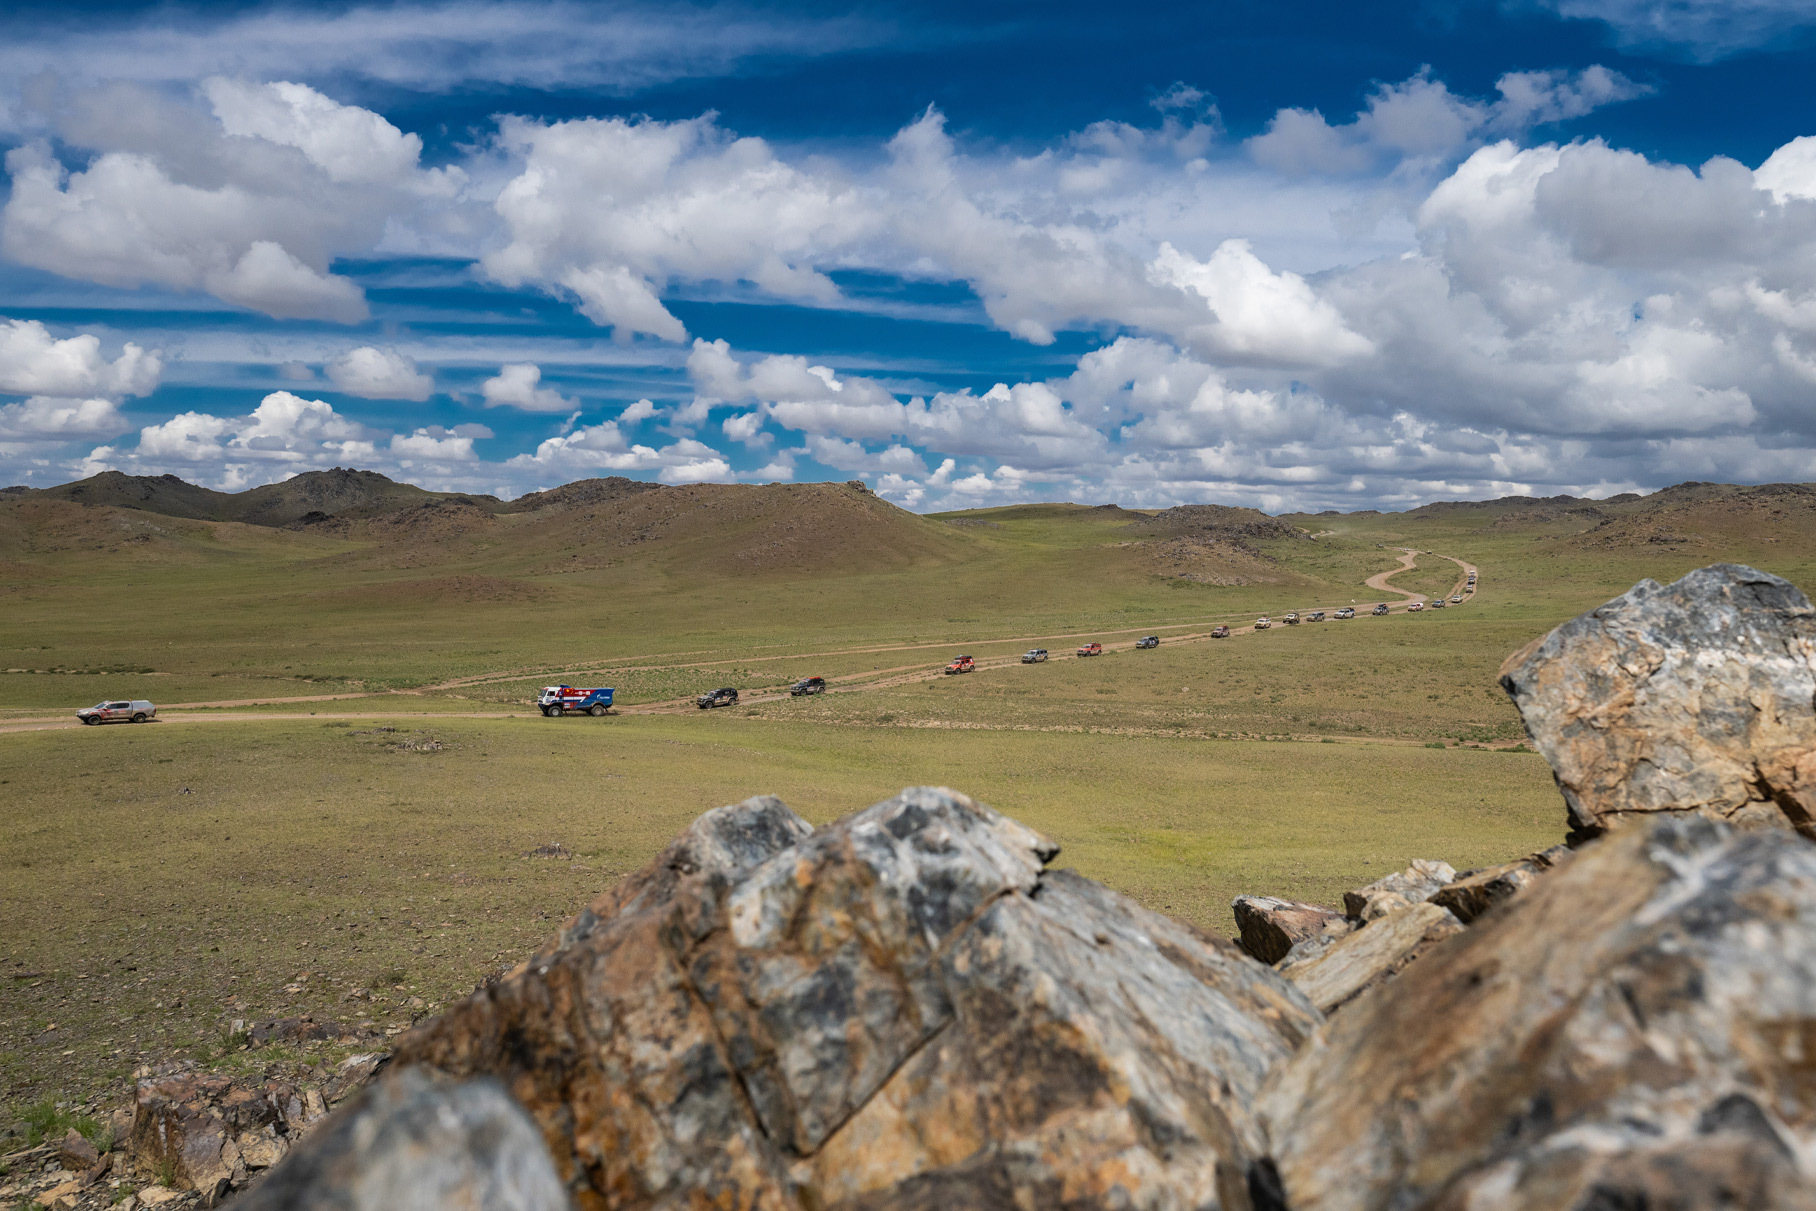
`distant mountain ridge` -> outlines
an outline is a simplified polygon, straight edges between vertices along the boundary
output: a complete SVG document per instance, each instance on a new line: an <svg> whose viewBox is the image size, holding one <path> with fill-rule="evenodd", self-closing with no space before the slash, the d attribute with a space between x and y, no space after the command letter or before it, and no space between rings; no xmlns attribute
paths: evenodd
<svg viewBox="0 0 1816 1211"><path fill-rule="evenodd" d="M134 476L112 471L41 490L19 486L0 489L0 498L38 497L133 509L192 520L230 521L269 526L307 524L331 518L375 518L441 502L463 505L493 516L619 503L646 492L675 493L682 489L618 476L582 479L507 501L491 495L432 491L370 471L338 468L301 473L289 479L230 494L192 484L174 475ZM1649 494L1627 492L1604 498L1569 496L1507 496L1483 501L1437 500L1403 511L1406 517L1427 517L1465 511L1560 514L1611 510L1623 514L1660 507L1739 499L1788 497L1816 501L1816 485L1789 483L1737 485L1687 480ZM1233 532L1256 538L1297 537L1290 526L1257 509L1212 504L1182 505L1163 510L1132 510L1110 503L1094 510L1129 514L1135 527L1160 533ZM1282 516L1382 516L1370 508L1346 513L1336 510ZM992 517L1010 518L1013 511L987 510ZM844 486L869 491L854 480Z"/></svg>
<svg viewBox="0 0 1816 1211"><path fill-rule="evenodd" d="M0 548L29 551L114 549L132 541L145 554L196 538L209 525L236 524L356 543L334 556L341 564L398 570L444 565L528 575L562 574L614 566L629 558L656 574L749 573L793 575L834 567L859 570L947 562L962 556L974 541L943 523L900 509L859 483L658 485L617 477L584 479L506 502L490 495L430 491L374 472L335 468L232 494L208 490L169 475L137 477L111 471L54 488L0 491Z"/></svg>
<svg viewBox="0 0 1816 1211"><path fill-rule="evenodd" d="M333 518L350 519L376 518L443 502L468 506L491 515L526 512L547 507L573 507L623 498L662 486L618 477L582 480L506 502L492 495L438 492L390 479L382 473L346 468L301 473L287 480L228 494L191 484L174 475L134 476L110 470L85 479L44 489L5 489L7 495L58 499L89 505L128 508L193 520L233 522L269 526L308 524Z"/></svg>

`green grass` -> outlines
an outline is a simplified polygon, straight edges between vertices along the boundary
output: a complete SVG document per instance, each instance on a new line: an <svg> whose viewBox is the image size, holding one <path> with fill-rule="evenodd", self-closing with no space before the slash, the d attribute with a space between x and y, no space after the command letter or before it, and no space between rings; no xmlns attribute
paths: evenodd
<svg viewBox="0 0 1816 1211"><path fill-rule="evenodd" d="M103 1153L109 1150L114 1142L112 1129L92 1117L67 1110L55 1097L47 1096L26 1108L20 1117L25 1129L25 1146L31 1148L46 1142L56 1142L62 1139L73 1128Z"/></svg>
<svg viewBox="0 0 1816 1211"><path fill-rule="evenodd" d="M258 1060L221 1044L229 1021L302 1013L391 1027L407 1023L411 996L439 1005L530 950L593 893L647 860L702 809L772 791L818 824L918 783L951 784L1045 831L1065 846L1061 861L1157 907L1227 934L1231 896L1257 890L1328 902L1416 856L1440 856L1460 866L1499 861L1557 841L1563 812L1541 760L1528 753L1067 735L780 724L716 714L702 728L692 716L451 721L434 729L442 751L414 753L398 743L425 734L377 719L343 727L297 722L16 734L0 748L0 913L13 923L2 955L11 992L0 1025L0 1089L17 1106L56 1088L115 1092L138 1062L170 1053ZM523 856L552 840L574 852L571 862Z"/></svg>
<svg viewBox="0 0 1816 1211"><path fill-rule="evenodd" d="M1230 896L1252 890L1325 902L1418 856L1469 866L1505 860L1560 839L1564 813L1543 761L1515 746L1521 726L1493 679L1507 653L1647 576L1668 580L1716 559L1735 559L1816 584L1816 536L1751 524L1694 545L1585 546L1575 518L1512 526L1493 510L1411 517L1292 519L1323 538L1266 542L1272 582L1223 587L1156 576L1128 552L1126 518L1045 506L980 512L907 564L734 575L659 552L600 558L569 572L507 543L411 555L408 568L368 544L244 527L171 523L163 546L0 547L0 671L0 700L0 717L53 715L109 696L145 696L166 705L388 690L384 697L262 707L321 719L236 721L205 710L161 725L0 734L0 988L0 1094L15 1116L44 1097L121 1091L139 1062L179 1054L253 1068L279 1054L227 1037L230 1021L304 1012L393 1029L527 952L583 901L652 855L701 810L770 790L819 823L921 782L956 786L1048 832L1066 847L1061 860L1164 911L1228 932ZM551 721L527 715L535 688L561 678L615 686L626 704L686 697L721 684L761 690L812 672L856 684L938 666L960 649L987 661L1035 644L1060 653L1052 662L706 713ZM1222 641L1176 642L1217 622L1379 600L1362 579L1396 565L1400 546L1455 555L1483 568L1475 601L1440 613L1304 625ZM1152 629L1162 647L1075 661L1072 635L1125 639ZM489 576L523 591L425 598L419 584L440 576ZM1455 564L1426 557L1394 583L1433 595L1456 581ZM552 840L574 852L571 862L523 856ZM134 610L84 610L79 603L125 598ZM478 711L519 711L522 719L459 718Z"/></svg>

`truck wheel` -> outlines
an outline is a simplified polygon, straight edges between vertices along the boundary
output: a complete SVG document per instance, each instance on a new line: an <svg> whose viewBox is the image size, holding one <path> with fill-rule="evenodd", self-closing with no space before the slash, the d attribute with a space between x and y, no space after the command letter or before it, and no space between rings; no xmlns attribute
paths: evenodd
<svg viewBox="0 0 1816 1211"><path fill-rule="evenodd" d="M561 708L557 706L551 705L543 708L543 712L546 716L551 718L556 717L561 714Z"/></svg>
<svg viewBox="0 0 1816 1211"><path fill-rule="evenodd" d="M131 718L131 722L136 723L143 723L146 719L146 715L143 713L134 713Z"/></svg>
<svg viewBox="0 0 1816 1211"><path fill-rule="evenodd" d="M595 718L604 716L607 712L607 707L596 703L588 709L588 714Z"/></svg>
<svg viewBox="0 0 1816 1211"><path fill-rule="evenodd" d="M102 721L98 718L93 716L88 716L83 719L84 724L89 725L97 725Z"/></svg>

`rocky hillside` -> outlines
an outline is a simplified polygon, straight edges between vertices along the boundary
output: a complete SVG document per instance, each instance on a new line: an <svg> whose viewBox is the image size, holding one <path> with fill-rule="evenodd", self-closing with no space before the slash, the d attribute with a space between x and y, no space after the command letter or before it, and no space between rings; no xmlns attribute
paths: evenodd
<svg viewBox="0 0 1816 1211"><path fill-rule="evenodd" d="M489 496L429 492L370 472L337 470L309 473L237 494L214 493L171 477L132 477L110 472L58 488L6 493L0 500L0 551L114 550L129 540L149 541L168 534L205 535L196 525L242 525L348 541L343 562L385 569L422 568L445 564L504 575L543 575L609 567L629 561L684 575L760 574L811 575L938 563L961 556L972 541L961 532L898 508L871 493L863 484L657 485L617 477L583 480L506 503Z"/></svg>
<svg viewBox="0 0 1816 1211"><path fill-rule="evenodd" d="M1253 509L1210 505L1188 505L1169 508L1152 515L1138 515L1124 527L1132 536L1138 557L1151 574L1217 585L1235 585L1278 582L1288 577L1277 560L1256 543L1275 541L1305 541L1307 532L1286 521Z"/></svg>
<svg viewBox="0 0 1816 1211"><path fill-rule="evenodd" d="M129 1205L212 1203L246 1186L240 1207L631 1209L1221 1208L1236 1211L1816 1207L1816 1109L1810 1104L1808 1040L1816 1036L1816 695L1816 609L1784 580L1721 564L1669 586L1647 582L1509 659L1504 681L1566 793L1572 844L1479 872L1428 859L1346 895L1342 911L1255 895L1237 899L1238 941L1211 938L1063 869L1053 842L955 791L919 787L816 830L772 797L707 812L650 865L600 896L525 962L399 1039L388 1060L361 1054L309 1084L174 1071L141 1078L125 1147L105 1156L74 1131L25 1187L42 1206L104 1206L112 1171L143 1181Z"/></svg>
<svg viewBox="0 0 1816 1211"><path fill-rule="evenodd" d="M495 498L431 492L409 484L398 483L376 472L337 468L326 471L305 472L282 482L263 485L238 493L222 493L192 485L172 475L144 477L109 471L69 484L11 495L64 500L87 505L120 507L197 520L228 521L267 526L285 526L303 519L342 516L378 516L441 499L463 499L494 512L504 506Z"/></svg>

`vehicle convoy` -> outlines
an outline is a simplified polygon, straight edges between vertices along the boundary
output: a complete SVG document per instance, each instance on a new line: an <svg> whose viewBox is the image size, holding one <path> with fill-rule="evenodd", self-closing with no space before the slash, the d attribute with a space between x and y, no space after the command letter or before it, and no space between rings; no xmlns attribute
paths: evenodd
<svg viewBox="0 0 1816 1211"><path fill-rule="evenodd" d="M1160 645L1160 640L1158 636L1146 636L1136 641L1135 646L1138 649L1147 649L1156 648Z"/></svg>
<svg viewBox="0 0 1816 1211"><path fill-rule="evenodd" d="M824 678L819 676L809 676L799 680L789 687L791 696L804 696L824 693L828 687Z"/></svg>
<svg viewBox="0 0 1816 1211"><path fill-rule="evenodd" d="M968 655L958 655L945 668L943 673L950 675L970 672L975 670L975 663L972 657Z"/></svg>
<svg viewBox="0 0 1816 1211"><path fill-rule="evenodd" d="M1254 629L1258 631L1270 629L1272 625L1271 619L1265 616L1257 619L1254 625Z"/></svg>
<svg viewBox="0 0 1816 1211"><path fill-rule="evenodd" d="M1321 622L1325 620L1326 616L1323 611L1313 611L1306 616L1305 621L1310 622Z"/></svg>
<svg viewBox="0 0 1816 1211"><path fill-rule="evenodd" d="M543 714L549 717L557 717L570 713L584 712L595 717L604 716L612 705L615 691L611 688L578 688L567 686L551 686L543 689L537 703Z"/></svg>
<svg viewBox="0 0 1816 1211"><path fill-rule="evenodd" d="M1412 601L1406 607L1408 612L1419 612L1424 610L1425 606L1423 602L1419 601Z"/></svg>
<svg viewBox="0 0 1816 1211"><path fill-rule="evenodd" d="M1389 607L1384 603L1379 603L1372 609L1372 614L1376 616L1383 616L1389 614Z"/></svg>
<svg viewBox="0 0 1816 1211"><path fill-rule="evenodd" d="M1354 619L1356 612L1353 607L1344 607L1337 610L1334 615L1334 619L1341 620Z"/></svg>
<svg viewBox="0 0 1816 1211"><path fill-rule="evenodd" d="M1020 658L1022 663L1033 663L1046 661L1049 654L1047 650L1036 648L1025 652Z"/></svg>
<svg viewBox="0 0 1816 1211"><path fill-rule="evenodd" d="M1290 626L1297 626L1300 622L1300 616L1295 612L1289 612L1283 616L1283 622Z"/></svg>
<svg viewBox="0 0 1816 1211"><path fill-rule="evenodd" d="M156 718L156 706L147 700L105 700L92 707L79 709L75 716L86 725L98 725L110 722L124 722L141 723Z"/></svg>
<svg viewBox="0 0 1816 1211"><path fill-rule="evenodd" d="M1093 642L1080 646L1076 651L1077 657L1083 657L1099 655L1103 653L1102 643L1098 642Z"/></svg>
<svg viewBox="0 0 1816 1211"><path fill-rule="evenodd" d="M739 699L739 691L732 687L723 687L700 695L696 700L697 706L701 709L709 709L724 706L735 705Z"/></svg>
<svg viewBox="0 0 1816 1211"><path fill-rule="evenodd" d="M1227 625L1221 624L1213 628L1210 634L1212 639L1219 639L1229 637L1231 630Z"/></svg>

